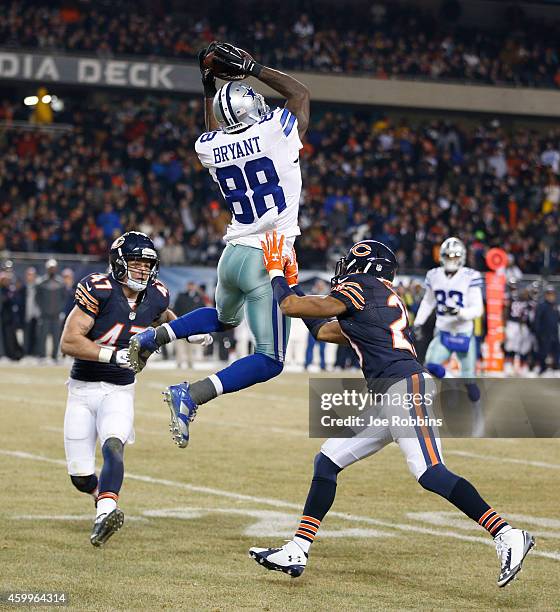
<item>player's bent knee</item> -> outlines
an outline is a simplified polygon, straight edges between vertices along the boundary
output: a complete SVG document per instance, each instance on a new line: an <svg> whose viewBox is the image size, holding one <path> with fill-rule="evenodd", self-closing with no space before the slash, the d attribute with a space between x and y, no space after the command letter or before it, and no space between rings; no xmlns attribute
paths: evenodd
<svg viewBox="0 0 560 612"><path fill-rule="evenodd" d="M426 367L430 373L431 374L437 378L444 378L446 373L446 372L445 368L441 365L436 363L430 362L426 363Z"/></svg>
<svg viewBox="0 0 560 612"><path fill-rule="evenodd" d="M471 402L475 402L479 401L481 394L480 389L476 383L467 383L466 385L468 396Z"/></svg>
<svg viewBox="0 0 560 612"><path fill-rule="evenodd" d="M85 493L90 493L96 489L97 485L97 478L95 474L91 474L86 476L79 476L69 475L72 483L78 491Z"/></svg>
<svg viewBox="0 0 560 612"><path fill-rule="evenodd" d="M323 453L319 452L316 456L314 462L314 473L313 478L316 479L318 478L336 482L338 473L343 470Z"/></svg>
<svg viewBox="0 0 560 612"><path fill-rule="evenodd" d="M425 489L438 494L447 499L448 499L452 492L460 477L449 470L447 468L444 464L440 463L430 467L422 474L418 480L419 484Z"/></svg>
<svg viewBox="0 0 560 612"><path fill-rule="evenodd" d="M260 373L260 382L263 382L279 375L282 373L284 366L284 362L280 360L268 355L263 352L258 351L254 353L254 357L260 359L259 369Z"/></svg>
<svg viewBox="0 0 560 612"><path fill-rule="evenodd" d="M123 463L124 446L123 442L119 438L115 437L109 437L105 442L102 447L102 453L105 460L111 459L113 461L119 462Z"/></svg>

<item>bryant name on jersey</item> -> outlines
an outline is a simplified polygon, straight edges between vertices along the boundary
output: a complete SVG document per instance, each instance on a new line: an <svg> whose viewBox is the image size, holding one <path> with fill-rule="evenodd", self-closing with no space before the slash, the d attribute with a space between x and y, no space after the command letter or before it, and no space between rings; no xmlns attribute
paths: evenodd
<svg viewBox="0 0 560 612"><path fill-rule="evenodd" d="M75 305L94 319L94 324L86 337L100 345L115 347L117 350L127 348L131 337L154 324L169 307L169 292L161 282L156 280L149 283L145 290L138 294L138 298L130 304L123 292L121 284L110 275L102 274L89 274L78 283L75 293ZM81 360L75 358L70 375L72 379L87 381L100 381L123 385L134 382L133 370L108 363Z"/></svg>

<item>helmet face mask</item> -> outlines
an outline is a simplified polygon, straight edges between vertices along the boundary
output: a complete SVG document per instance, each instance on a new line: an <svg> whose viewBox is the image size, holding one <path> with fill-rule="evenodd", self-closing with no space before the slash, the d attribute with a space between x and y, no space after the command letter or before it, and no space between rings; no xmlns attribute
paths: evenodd
<svg viewBox="0 0 560 612"><path fill-rule="evenodd" d="M111 246L110 255L110 265L113 277L120 283L125 285L135 292L140 292L145 290L149 283L155 280L159 271L159 256L152 241L146 234L131 231L126 233L115 240ZM149 264L149 271L138 263L145 262Z"/></svg>
<svg viewBox="0 0 560 612"><path fill-rule="evenodd" d="M223 131L229 134L238 132L260 121L261 118L268 113L270 109L262 95L254 91L253 88L243 83L235 82L228 82L226 85L222 86L214 96L213 105L213 110L215 118Z"/></svg>
<svg viewBox="0 0 560 612"><path fill-rule="evenodd" d="M450 237L443 242L440 249L440 265L442 265L445 271L449 273L455 273L466 264L466 248L463 242L457 238L453 237Z"/></svg>

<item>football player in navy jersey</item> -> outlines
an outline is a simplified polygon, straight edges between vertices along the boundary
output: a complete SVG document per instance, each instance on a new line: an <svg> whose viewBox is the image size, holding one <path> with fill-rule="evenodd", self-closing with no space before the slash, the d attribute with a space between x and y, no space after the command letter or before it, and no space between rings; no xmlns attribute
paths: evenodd
<svg viewBox="0 0 560 612"><path fill-rule="evenodd" d="M383 398L401 397L400 407L410 406L410 416L419 417L416 422L430 418L427 397L433 402L436 392L433 379L417 360L405 306L391 285L398 265L394 253L382 243L372 240L365 240L355 244L337 266L330 296L305 296L297 285L290 287L285 278L282 257L282 237L278 240L275 231L263 246L265 264L270 276L275 298L284 314L302 319L317 340L338 343L349 343L357 354L369 390L383 388ZM250 548L250 555L267 569L281 571L295 577L300 576L306 567L309 551L323 519L334 501L338 474L346 467L379 451L393 440L398 444L412 473L422 487L443 497L483 527L493 536L501 567L497 585L503 587L517 575L525 557L534 544L534 537L526 531L513 528L491 507L484 501L471 483L448 470L443 461L441 443L437 433L429 424L396 429L391 426L375 425L347 438L331 438L325 442L315 460L314 475L300 522L292 540L279 548Z"/></svg>
<svg viewBox="0 0 560 612"><path fill-rule="evenodd" d="M131 336L153 325L158 325L177 318L169 308L169 291L157 278L159 267L159 257L152 240L143 233L130 231L116 239L110 248L110 274L89 274L79 282L75 291L75 304L66 321L61 340L62 353L75 358L68 383L68 395L64 425L64 437L68 472L72 482L79 491L93 495L96 501L97 511L90 539L93 546L100 546L123 525L124 515L117 505L124 469L123 462L124 444L134 442L133 416L135 375L129 364L128 345ZM103 466L98 479L95 473L95 450L98 437L102 448Z"/></svg>

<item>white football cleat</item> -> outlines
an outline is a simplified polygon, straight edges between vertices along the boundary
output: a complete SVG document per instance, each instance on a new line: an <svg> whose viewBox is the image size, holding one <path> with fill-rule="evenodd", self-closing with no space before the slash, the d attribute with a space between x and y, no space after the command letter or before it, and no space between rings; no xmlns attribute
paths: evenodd
<svg viewBox="0 0 560 612"><path fill-rule="evenodd" d="M535 544L534 537L529 533L523 530L512 528L504 533L495 537L494 540L496 546L496 550L501 566L500 574L497 583L499 587L505 587L508 583L512 581L521 570L523 561L528 553Z"/></svg>
<svg viewBox="0 0 560 612"><path fill-rule="evenodd" d="M256 562L270 570L283 572L289 575L293 578L299 577L303 572L307 563L308 556L296 542L291 540L280 548L262 548L254 547L250 549L249 554Z"/></svg>

